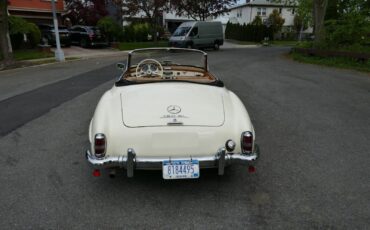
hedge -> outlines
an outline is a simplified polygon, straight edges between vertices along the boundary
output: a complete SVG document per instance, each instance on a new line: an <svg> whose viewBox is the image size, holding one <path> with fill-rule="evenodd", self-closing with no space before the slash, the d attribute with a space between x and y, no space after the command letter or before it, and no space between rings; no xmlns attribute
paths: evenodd
<svg viewBox="0 0 370 230"><path fill-rule="evenodd" d="M231 39L243 41L247 41L260 42L266 38L264 37L268 37L271 41L273 38L273 30L265 25L259 25L245 24L241 25L239 24L235 24L228 22L226 27L225 34L225 38L227 39Z"/></svg>

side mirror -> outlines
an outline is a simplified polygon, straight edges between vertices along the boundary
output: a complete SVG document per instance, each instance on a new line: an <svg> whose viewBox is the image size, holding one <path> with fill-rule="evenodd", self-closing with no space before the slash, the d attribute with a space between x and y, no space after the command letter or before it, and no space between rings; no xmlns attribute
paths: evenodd
<svg viewBox="0 0 370 230"><path fill-rule="evenodd" d="M116 65L117 69L122 70L120 71L125 71L126 69L126 64L122 63L117 63Z"/></svg>

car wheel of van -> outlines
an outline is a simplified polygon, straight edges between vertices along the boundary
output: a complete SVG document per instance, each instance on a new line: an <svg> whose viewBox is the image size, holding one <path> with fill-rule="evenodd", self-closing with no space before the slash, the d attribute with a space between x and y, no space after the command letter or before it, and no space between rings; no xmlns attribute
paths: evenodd
<svg viewBox="0 0 370 230"><path fill-rule="evenodd" d="M191 49L193 49L193 45L190 43L188 44L187 44L186 48Z"/></svg>
<svg viewBox="0 0 370 230"><path fill-rule="evenodd" d="M219 46L218 42L215 42L214 47L215 50L219 50L220 48L220 44Z"/></svg>

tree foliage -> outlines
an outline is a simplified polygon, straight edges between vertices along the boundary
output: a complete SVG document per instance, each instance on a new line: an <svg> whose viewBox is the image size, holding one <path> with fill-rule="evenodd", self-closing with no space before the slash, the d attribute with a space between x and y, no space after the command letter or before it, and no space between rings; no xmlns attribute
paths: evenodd
<svg viewBox="0 0 370 230"><path fill-rule="evenodd" d="M274 9L272 13L269 15L268 20L269 23L271 27L274 34L275 34L281 31L283 24L284 24L285 20L280 14L277 9Z"/></svg>
<svg viewBox="0 0 370 230"><path fill-rule="evenodd" d="M67 11L65 17L67 17L71 20L72 24L91 25L96 25L96 24L99 20L100 19L108 14L108 12L106 8L106 5L105 0L65 0Z"/></svg>
<svg viewBox="0 0 370 230"><path fill-rule="evenodd" d="M262 18L261 17L257 15L251 23L253 25L262 25L263 23Z"/></svg>
<svg viewBox="0 0 370 230"><path fill-rule="evenodd" d="M325 21L325 40L323 41L324 45L330 48L334 49L338 47L344 47L355 46L368 45L370 40L370 1L362 0L349 0L345 1L341 0L338 0L336 5L328 7L328 12L336 11L336 14L330 12L327 16L328 20Z"/></svg>
<svg viewBox="0 0 370 230"><path fill-rule="evenodd" d="M8 20L8 13L7 6L8 8L8 3L7 1L3 1L1 0L0 3L0 51L1 51L0 55L0 59L3 59L2 63L3 62L5 66L12 63L13 61L13 53L9 35Z"/></svg>
<svg viewBox="0 0 370 230"><path fill-rule="evenodd" d="M124 9L124 1L122 0L111 0L111 1L116 8L116 16L118 20L117 20L122 26L123 21Z"/></svg>
<svg viewBox="0 0 370 230"><path fill-rule="evenodd" d="M318 42L324 38L324 22L328 0L272 0L279 3L282 3L286 5L293 6L297 9L297 12L304 21L308 23L310 22L312 17L312 23L314 27L315 41L317 41Z"/></svg>
<svg viewBox="0 0 370 230"><path fill-rule="evenodd" d="M216 17L220 15L223 15L229 11L230 6L236 3L236 0L196 0L198 1L192 0L174 0L170 2L173 4L173 5L177 15L182 16L187 16L195 20L199 20L203 21L210 17Z"/></svg>
<svg viewBox="0 0 370 230"><path fill-rule="evenodd" d="M9 32L11 39L12 47L15 49L28 47L33 48L37 46L40 42L41 38L41 33L39 29L36 25L36 24L29 22L24 19L20 17L14 16L9 16ZM28 36L27 37L27 41L24 41L24 35Z"/></svg>
<svg viewBox="0 0 370 230"><path fill-rule="evenodd" d="M102 18L98 21L97 25L103 33L107 36L109 41L111 42L115 42L121 40L123 36L123 29L121 25L117 23L114 19L108 16Z"/></svg>
<svg viewBox="0 0 370 230"><path fill-rule="evenodd" d="M127 0L123 2L123 13L124 15L133 16L137 15L141 13L145 15L142 15L145 17L150 25L150 31L155 41L157 40L158 25L162 23L159 20L163 14L163 12L167 10L169 5L167 0Z"/></svg>

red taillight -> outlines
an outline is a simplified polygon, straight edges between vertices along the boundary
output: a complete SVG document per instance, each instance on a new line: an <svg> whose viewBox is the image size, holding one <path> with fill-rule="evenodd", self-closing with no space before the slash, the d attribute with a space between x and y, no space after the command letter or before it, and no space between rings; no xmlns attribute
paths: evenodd
<svg viewBox="0 0 370 230"><path fill-rule="evenodd" d="M93 172L93 176L96 177L102 176L101 175L100 170L99 169L95 169Z"/></svg>
<svg viewBox="0 0 370 230"><path fill-rule="evenodd" d="M105 156L106 144L106 139L104 134L99 133L95 135L94 145L95 155L97 157L103 157Z"/></svg>
<svg viewBox="0 0 370 230"><path fill-rule="evenodd" d="M241 142L241 144L242 152L245 153L249 154L252 153L253 147L253 133L249 131L247 131L242 133Z"/></svg>

